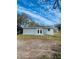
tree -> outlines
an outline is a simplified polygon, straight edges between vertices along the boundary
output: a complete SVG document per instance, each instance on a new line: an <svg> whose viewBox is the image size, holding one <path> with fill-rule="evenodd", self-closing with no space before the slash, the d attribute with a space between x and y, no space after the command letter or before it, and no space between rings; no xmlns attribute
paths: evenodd
<svg viewBox="0 0 79 59"><path fill-rule="evenodd" d="M25 16L27 15L23 13L22 15L17 14L17 34L22 34L23 32L23 28L20 26L26 24L27 22L27 18L29 17Z"/></svg>
<svg viewBox="0 0 79 59"><path fill-rule="evenodd" d="M61 0L55 0L54 2L53 9L59 8L57 9L61 10Z"/></svg>
<svg viewBox="0 0 79 59"><path fill-rule="evenodd" d="M61 24L56 24L55 28L56 26L59 32L60 30L61 32Z"/></svg>
<svg viewBox="0 0 79 59"><path fill-rule="evenodd" d="M20 15L18 13L17 18L17 25L19 26L27 24L28 20L27 18L29 18L25 15L27 14L22 13L24 14Z"/></svg>

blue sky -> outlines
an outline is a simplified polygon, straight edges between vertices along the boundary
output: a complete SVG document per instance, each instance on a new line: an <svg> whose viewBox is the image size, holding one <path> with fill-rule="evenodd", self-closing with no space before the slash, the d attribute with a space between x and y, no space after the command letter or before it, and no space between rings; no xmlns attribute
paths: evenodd
<svg viewBox="0 0 79 59"><path fill-rule="evenodd" d="M53 9L53 8L55 1L55 0L17 0L17 13L20 14L24 13L27 14L30 18L31 16L32 21L33 21L39 24L44 25L51 25L55 24L60 23L61 15L61 5L59 4L61 4L60 1L61 0L57 0L59 2L56 2L55 7L56 5L56 9Z"/></svg>

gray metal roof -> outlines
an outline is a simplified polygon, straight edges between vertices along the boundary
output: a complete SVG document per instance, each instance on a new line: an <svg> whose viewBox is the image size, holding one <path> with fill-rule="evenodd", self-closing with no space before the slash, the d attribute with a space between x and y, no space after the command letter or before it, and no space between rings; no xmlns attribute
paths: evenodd
<svg viewBox="0 0 79 59"><path fill-rule="evenodd" d="M34 29L38 28L49 29L47 28L53 29L53 27L47 26L41 26L37 27L25 27L22 29Z"/></svg>

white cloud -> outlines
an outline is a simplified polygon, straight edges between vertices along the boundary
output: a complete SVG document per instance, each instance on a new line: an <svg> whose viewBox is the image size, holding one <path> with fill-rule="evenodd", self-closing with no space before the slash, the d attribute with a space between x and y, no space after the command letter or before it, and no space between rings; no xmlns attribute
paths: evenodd
<svg viewBox="0 0 79 59"><path fill-rule="evenodd" d="M18 10L20 12L21 12L25 13L34 18L38 20L39 23L42 22L47 25L51 25L55 24L51 21L39 15L35 14L30 11L25 10L23 7L19 7Z"/></svg>

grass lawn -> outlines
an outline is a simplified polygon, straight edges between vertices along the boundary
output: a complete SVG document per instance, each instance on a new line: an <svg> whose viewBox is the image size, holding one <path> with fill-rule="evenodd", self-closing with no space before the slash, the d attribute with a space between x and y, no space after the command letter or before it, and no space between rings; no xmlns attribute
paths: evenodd
<svg viewBox="0 0 79 59"><path fill-rule="evenodd" d="M18 57L17 55L18 59L28 59L29 56L30 59L61 59L61 34L59 31L57 34L56 32L53 36L51 35L38 35L40 36L36 35L17 35L17 40L18 38L17 43L18 43L17 45L17 49L18 53L17 51L18 55L17 53ZM27 55L28 57L26 57ZM32 40L31 41L31 39L32 39Z"/></svg>
<svg viewBox="0 0 79 59"><path fill-rule="evenodd" d="M61 33L59 32L57 33L56 33L53 35L17 35L17 39L35 39L48 40L56 40L60 41L61 37Z"/></svg>

